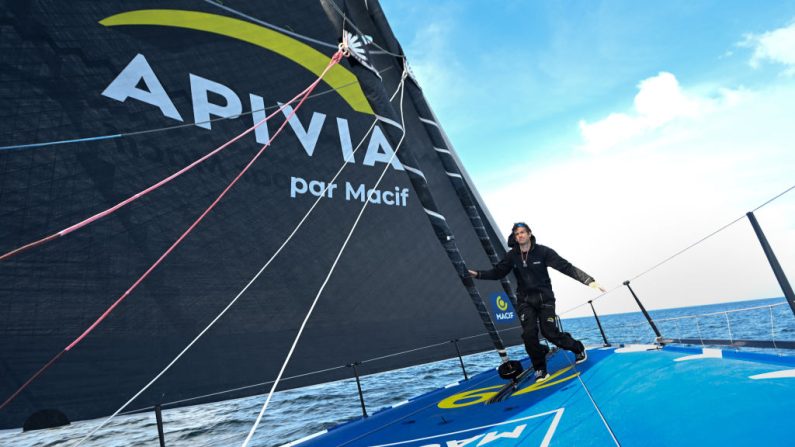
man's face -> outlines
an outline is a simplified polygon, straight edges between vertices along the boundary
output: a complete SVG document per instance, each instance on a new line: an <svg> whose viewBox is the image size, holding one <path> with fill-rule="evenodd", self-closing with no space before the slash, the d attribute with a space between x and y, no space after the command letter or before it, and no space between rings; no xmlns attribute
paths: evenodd
<svg viewBox="0 0 795 447"><path fill-rule="evenodd" d="M518 227L514 232L514 237L517 243L521 244L525 244L529 241L530 233L528 229L523 227Z"/></svg>

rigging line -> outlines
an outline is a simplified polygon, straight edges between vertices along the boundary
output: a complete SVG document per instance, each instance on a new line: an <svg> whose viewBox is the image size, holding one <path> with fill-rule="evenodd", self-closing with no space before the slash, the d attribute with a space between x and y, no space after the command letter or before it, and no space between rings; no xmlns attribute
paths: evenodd
<svg viewBox="0 0 795 447"><path fill-rule="evenodd" d="M650 268L631 278L630 281L637 279L646 274L668 262L678 256L722 231L746 217L746 215L743 215L728 223L674 254ZM752 212L756 211L784 195L794 189L795 189L795 184L787 189L753 209ZM609 290L590 301L595 301L620 287L618 286ZM560 314L562 315L585 305L588 302L585 302Z"/></svg>
<svg viewBox="0 0 795 447"><path fill-rule="evenodd" d="M347 161L344 161L332 180L328 182L326 187L297 225L277 250L247 284L207 326L162 370L140 390L116 411L93 430L80 441L81 443L88 439L122 411L131 403L150 387L163 375L208 331L217 323L220 319L254 283L281 252L292 239L321 200L326 196L326 192L329 187L338 177L347 165ZM377 119L375 119L352 153L355 154L364 142L377 123Z"/></svg>
<svg viewBox="0 0 795 447"><path fill-rule="evenodd" d="M242 116L247 116L257 112L266 112L280 106L275 105L254 110L239 113L233 117L221 117L169 126L141 130L117 134L86 137L62 140L56 140L47 142L31 143L15 145L0 146L0 150L16 150L72 143L85 142L119 138L123 138L164 131L175 130L203 124L210 124L221 121L236 119ZM352 81L341 85L337 88L328 88L310 95L308 99L313 99L327 94L336 92L342 89L358 83L358 81ZM392 66L379 70L379 75L393 69Z"/></svg>
<svg viewBox="0 0 795 447"><path fill-rule="evenodd" d="M213 0L203 0L209 4L215 6L233 14L269 28L302 40L314 43L325 47L332 48L336 51L339 46L335 43L329 43L309 37L261 20Z"/></svg>
<svg viewBox="0 0 795 447"><path fill-rule="evenodd" d="M629 280L632 281L646 274L659 267L692 248L727 228L745 218L747 216L743 215L723 226L681 250L672 255L650 268L635 276Z"/></svg>
<svg viewBox="0 0 795 447"><path fill-rule="evenodd" d="M346 15L340 8L336 3L336 0L329 0L328 3L330 3L335 10L345 22L349 23L352 28L361 36L366 36L366 34L359 29ZM373 40L371 44L382 51L384 54L403 59L407 57L402 54L397 54L390 51L384 48L379 45Z"/></svg>
<svg viewBox="0 0 795 447"><path fill-rule="evenodd" d="M596 301L601 298L610 293L621 288L621 286L617 286L613 288L612 288L592 299L570 308L565 311L558 314L559 316L562 315L566 314L586 305L589 304L589 301L592 302Z"/></svg>
<svg viewBox="0 0 795 447"><path fill-rule="evenodd" d="M305 91L306 93L283 123L270 139L238 174L205 210L159 258L109 307L86 330L33 375L23 386L18 389L0 406L0 410L10 403L20 393L67 351L69 351L77 345L103 321L120 303L124 301L151 272L173 251L214 208L255 162L281 132L304 102L312 88L317 85L329 69L339 62L343 54L339 51L331 60L318 79Z"/></svg>
<svg viewBox="0 0 795 447"><path fill-rule="evenodd" d="M621 447L621 445L613 431L611 427L600 408L596 402L590 391L582 378L582 374L577 370L576 363L573 363L569 357L565 353L561 353L567 360L572 367L573 370L577 371L577 378L587 395L607 430L615 444L619 447Z"/></svg>
<svg viewBox="0 0 795 447"><path fill-rule="evenodd" d="M195 396L179 400L161 403L161 407L171 406L186 402L234 392L266 385L273 383L275 381L271 380L250 385L243 386L198 396ZM418 351L440 346L449 345L448 341L433 344L411 349L410 349L360 361L363 364ZM309 376L340 369L347 368L349 365L340 365L338 366L317 370L282 378L282 382L290 380ZM149 410L154 408L154 406L148 406L136 409L120 412L119 415L131 414ZM449 360L455 357L451 357L443 360Z"/></svg>
<svg viewBox="0 0 795 447"><path fill-rule="evenodd" d="M720 232L739 221L747 217L745 214L725 225L694 243L678 252L661 262L630 279L630 280L634 280L640 277L662 265L679 255L709 238ZM781 193L775 196L753 210L755 211L775 200L795 188L795 184Z"/></svg>
<svg viewBox="0 0 795 447"><path fill-rule="evenodd" d="M795 189L795 185L793 185L781 193L775 196L757 207L752 210L752 212L754 212L760 209L770 203L789 192L794 189Z"/></svg>
<svg viewBox="0 0 795 447"><path fill-rule="evenodd" d="M243 386L203 395L195 396L179 400L161 403L161 407L171 406L186 402L234 392L266 385L274 383L274 380L262 382L254 384ZM384 355L368 359L362 360L361 363L363 364L418 351L446 345L450 344L450 340L433 344ZM283 378L282 382L293 379L305 377L348 367L348 365L341 365L313 371ZM118 415L124 415L137 413L153 409L154 405L121 412ZM488 335L488 333L459 338L461 340ZM451 357L440 361L453 359L455 357ZM515 327L507 330L516 329Z"/></svg>
<svg viewBox="0 0 795 447"><path fill-rule="evenodd" d="M241 445L241 447L246 447L250 442L255 432L258 427L279 382L289 362L306 325L325 287L329 281L363 214L370 202L370 196L368 195L336 257L329 271L305 317L302 323L283 364L254 423L247 437ZM405 118L403 109L404 99L406 72L404 71L400 84L400 111L402 135L393 152L372 189L376 189L380 184L399 150L406 136L405 123Z"/></svg>
<svg viewBox="0 0 795 447"><path fill-rule="evenodd" d="M442 346L451 344L449 340L444 342L442 342L402 351L384 355L361 361L362 364L372 362L402 355L414 352ZM449 358L454 358L453 356Z"/></svg>
<svg viewBox="0 0 795 447"><path fill-rule="evenodd" d="M273 383L273 379L268 381L255 384L238 387L217 392L187 398L173 401L161 403L161 407L173 406L187 402L230 393L258 387ZM284 378L281 381L285 381L309 376L340 369L347 368L347 364L323 369L295 375ZM123 415L137 413L153 409L154 405L141 408L120 412L119 415Z"/></svg>
<svg viewBox="0 0 795 447"><path fill-rule="evenodd" d="M133 195L111 207L57 232L45 237L12 250L4 254L0 255L0 261L3 261L23 252L61 237L88 225L117 211L127 205L171 182L173 180L222 151L241 138L254 130L272 118L278 113L304 95L304 101L306 96L322 77L321 77L300 93L278 109L235 137L176 172L143 190Z"/></svg>

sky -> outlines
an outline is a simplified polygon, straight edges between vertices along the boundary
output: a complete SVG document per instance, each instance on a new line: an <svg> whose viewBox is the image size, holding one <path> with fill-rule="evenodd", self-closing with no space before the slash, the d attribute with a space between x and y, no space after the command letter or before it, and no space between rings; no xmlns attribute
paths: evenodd
<svg viewBox="0 0 795 447"><path fill-rule="evenodd" d="M628 279L647 308L654 309L783 296L745 214L795 184L795 1L758 2L732 1L506 1L464 0L427 2L380 0L384 10L433 109L502 232L507 234L513 222L526 220L541 244L547 245L598 280L610 292L593 303L601 314L638 310L622 282ZM795 189L755 212L791 283L795 280ZM553 272L559 314L601 294ZM736 223L654 270L643 272L736 219ZM564 314L563 318L590 315L590 308L583 306Z"/></svg>

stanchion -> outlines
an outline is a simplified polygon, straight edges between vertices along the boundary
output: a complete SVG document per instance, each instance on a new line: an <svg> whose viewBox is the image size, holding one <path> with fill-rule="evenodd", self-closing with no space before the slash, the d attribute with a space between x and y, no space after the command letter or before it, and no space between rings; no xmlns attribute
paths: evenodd
<svg viewBox="0 0 795 447"><path fill-rule="evenodd" d="M627 286L636 302L640 308L643 314L647 320L655 334L657 343L662 343L662 336L660 332L654 323L652 319L641 302L638 298L634 291L630 286L630 281L628 280L623 282L623 285Z"/></svg>
<svg viewBox="0 0 795 447"><path fill-rule="evenodd" d="M747 216L757 236L772 269L787 300L794 315L795 315L795 294L785 274L763 232L761 227L752 212L748 212Z"/></svg>
<svg viewBox="0 0 795 447"><path fill-rule="evenodd" d="M359 365L362 363L357 361L347 365L348 367L352 367L354 371L356 381L362 410L363 417L365 418L369 417L366 411L365 403L357 367Z"/></svg>
<svg viewBox="0 0 795 447"><path fill-rule="evenodd" d="M157 404L154 409L155 411L156 421L158 432L160 447L165 447L164 431L163 427L162 416L161 405Z"/></svg>
<svg viewBox="0 0 795 447"><path fill-rule="evenodd" d="M455 340L451 340L451 341L454 345L459 359L461 368L463 372L464 378L464 380L468 380L468 376L465 368L462 356L459 349L458 343L459 339L453 339Z"/></svg>
<svg viewBox="0 0 795 447"><path fill-rule="evenodd" d="M597 323L600 332L604 342L604 347L607 347L612 346L611 345L606 337L606 335L604 331L599 318L592 303L592 299L587 302L589 303Z"/></svg>

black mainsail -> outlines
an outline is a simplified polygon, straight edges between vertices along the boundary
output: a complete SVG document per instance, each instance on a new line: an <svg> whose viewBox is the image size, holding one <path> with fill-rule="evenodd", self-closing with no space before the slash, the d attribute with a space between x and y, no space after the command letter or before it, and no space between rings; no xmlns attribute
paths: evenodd
<svg viewBox="0 0 795 447"><path fill-rule="evenodd" d="M464 353L487 350L492 346L431 226L401 161L390 160L394 147L382 123L367 133L376 116L348 60L328 75L280 137L215 209L139 288L81 343L45 372L0 413L0 428L19 427L38 409L56 409L73 421L110 414L167 364L235 295L284 240L342 164L347 167L288 248L230 311L180 362L131 405L131 409L171 403L192 404L261 393L275 376L310 303L358 211L383 167L389 169L309 324L279 388L283 389L350 377L344 365L459 338ZM4 253L111 206L154 183L234 137L312 83L337 48L339 33L317 0L248 4L176 1L80 2L4 2L0 7L3 30L0 52L0 250ZM283 114L170 184L78 232L0 263L0 397L5 399L103 312L181 233L242 168L288 114ZM418 168L424 173L464 260L480 266L490 262L433 146L416 141ZM445 344L363 364L366 374L451 357L454 348ZM383 48L395 48L371 21L374 1L345 3L351 18ZM402 75L383 54L373 62L386 91L392 91ZM413 105L405 107L414 133L421 113ZM498 285L477 284L483 297L500 293ZM502 333L511 344L518 341L517 330ZM509 321L496 324L499 330L515 324ZM362 149L351 154L363 137Z"/></svg>

